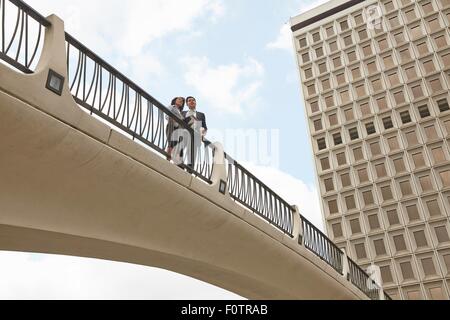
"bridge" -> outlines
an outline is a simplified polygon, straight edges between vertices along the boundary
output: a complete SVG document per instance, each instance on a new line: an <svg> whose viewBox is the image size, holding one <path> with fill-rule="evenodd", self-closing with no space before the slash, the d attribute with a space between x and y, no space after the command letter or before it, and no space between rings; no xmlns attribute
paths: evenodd
<svg viewBox="0 0 450 320"><path fill-rule="evenodd" d="M173 115L157 100L65 31L63 21L54 15L45 18L20 0L0 0L1 51L0 76L0 250L67 255L133 263L165 269L189 276L220 287L250 299L331 299L386 300L390 299L377 283L319 230L300 214L298 208L289 204L224 151L220 143L203 142L196 152L186 152L179 167L168 160L166 128L168 120L177 121L187 136L191 150L196 133Z"/></svg>

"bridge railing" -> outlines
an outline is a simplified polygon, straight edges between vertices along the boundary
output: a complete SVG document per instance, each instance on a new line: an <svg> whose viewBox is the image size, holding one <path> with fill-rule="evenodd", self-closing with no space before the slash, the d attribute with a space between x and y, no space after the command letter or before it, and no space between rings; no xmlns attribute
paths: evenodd
<svg viewBox="0 0 450 320"><path fill-rule="evenodd" d="M214 146L208 141L202 141L199 136L188 124L171 113L166 107L97 55L70 35L65 33L68 84L75 101L89 112L96 115L157 152L162 157L169 157L167 148L170 140L168 127L169 123L176 123L181 131L175 141L183 142L183 152L180 166L211 185L215 152ZM33 73L33 67L38 59L38 54L43 42L42 29L51 25L44 17L20 0L0 0L0 8L1 44L0 59L25 73ZM299 213L282 198L249 171L224 152L225 169L229 194L232 199L247 208L290 237L294 238L294 214ZM302 216L300 216L302 244L341 274L372 299L379 299L380 289L356 263L348 258L349 274L344 274L343 265L344 253L323 233ZM13 25L11 31L7 30L7 24ZM388 295L383 294L387 300L392 300ZM34 23L34 27L29 26Z"/></svg>
<svg viewBox="0 0 450 320"><path fill-rule="evenodd" d="M184 121L180 119L167 108L137 85L66 32L66 44L68 79L71 92L76 102L89 111L130 135L133 140L138 140L167 158L171 156L168 152L169 141L175 137L170 135L173 130L168 130L169 123L178 125L179 131L175 134L177 142L181 136L181 142L185 144L180 165L206 182L211 183L213 146L207 142L201 142L200 136Z"/></svg>
<svg viewBox="0 0 450 320"><path fill-rule="evenodd" d="M0 0L0 59L1 59L23 72L29 74L33 72L38 60L38 55L42 49L44 34L43 29L52 25L47 20L24 2L17 0Z"/></svg>
<svg viewBox="0 0 450 320"><path fill-rule="evenodd" d="M303 245L318 256L324 261L332 267L338 272L342 274L343 272L343 251L339 248L322 232L304 217L301 216L303 235Z"/></svg>
<svg viewBox="0 0 450 320"><path fill-rule="evenodd" d="M371 300L379 300L381 288L377 285L373 279L371 279L369 275L352 260L353 259L348 258L349 270L348 276L348 280L352 283L368 296Z"/></svg>
<svg viewBox="0 0 450 320"><path fill-rule="evenodd" d="M293 238L293 220L294 211L292 206L290 205L265 184L227 154L225 154L225 164L228 180L228 190L231 197L237 202L249 209L272 225L279 229Z"/></svg>

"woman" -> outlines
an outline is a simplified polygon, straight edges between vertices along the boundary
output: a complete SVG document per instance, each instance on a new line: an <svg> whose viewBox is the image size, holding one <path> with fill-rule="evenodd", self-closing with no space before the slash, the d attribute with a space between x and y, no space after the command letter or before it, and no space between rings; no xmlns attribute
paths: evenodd
<svg viewBox="0 0 450 320"><path fill-rule="evenodd" d="M173 119L174 118L168 115L167 114L166 118L168 122L166 129L166 131L168 142L167 154L168 154L167 160L171 161L172 157L172 152L178 143L178 141L171 141L172 136L173 132L179 128L179 123ZM171 113L181 120L183 120L182 112L184 108L185 103L185 99L182 97L177 97L172 100L171 105L169 109Z"/></svg>

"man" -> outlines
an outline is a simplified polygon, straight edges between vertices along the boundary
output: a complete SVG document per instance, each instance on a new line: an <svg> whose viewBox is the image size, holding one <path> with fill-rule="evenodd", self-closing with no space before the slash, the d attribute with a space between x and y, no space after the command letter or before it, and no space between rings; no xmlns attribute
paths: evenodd
<svg viewBox="0 0 450 320"><path fill-rule="evenodd" d="M194 163L192 165L196 164L200 160L196 157L201 157L200 154L201 154L200 150L202 145L201 141L204 141L208 128L206 122L206 117L204 113L198 112L196 109L197 105L195 97L190 96L186 98L186 103L189 109L188 111L182 112L183 117L186 123L193 129L196 134L194 134L194 140L193 159ZM192 155L189 151L187 155ZM190 146L188 150L191 150Z"/></svg>
<svg viewBox="0 0 450 320"><path fill-rule="evenodd" d="M186 111L182 113L183 116L185 120L189 125L190 127L201 134L202 138L203 139L206 135L208 129L207 127L205 114L197 111L196 109L197 105L196 100L195 98L190 96L186 98L186 102L189 109L189 111Z"/></svg>

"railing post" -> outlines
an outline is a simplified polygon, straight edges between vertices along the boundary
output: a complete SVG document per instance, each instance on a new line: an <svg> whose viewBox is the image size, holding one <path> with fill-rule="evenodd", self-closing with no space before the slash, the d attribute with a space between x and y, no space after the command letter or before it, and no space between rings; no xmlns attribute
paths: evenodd
<svg viewBox="0 0 450 320"><path fill-rule="evenodd" d="M349 265L347 253L345 248L344 248L342 249L341 249L343 253L342 258L343 259L342 264L342 276L347 280L348 280L349 270Z"/></svg>
<svg viewBox="0 0 450 320"><path fill-rule="evenodd" d="M374 264L371 264L366 270L367 274L369 275L371 280L375 282L375 283L379 288L379 299L381 300L385 300L385 297L383 288L383 284L382 280L380 267Z"/></svg>
<svg viewBox="0 0 450 320"><path fill-rule="evenodd" d="M296 241L301 245L303 246L303 234L304 236L302 225L301 216L298 207L295 205L292 206L293 214L293 233L294 241Z"/></svg>
<svg viewBox="0 0 450 320"><path fill-rule="evenodd" d="M221 183L225 183L224 195L229 196L228 180L227 173L225 165L225 155L223 146L220 142L216 142L211 145L214 147L213 166L211 178L212 184L214 186L220 186Z"/></svg>

